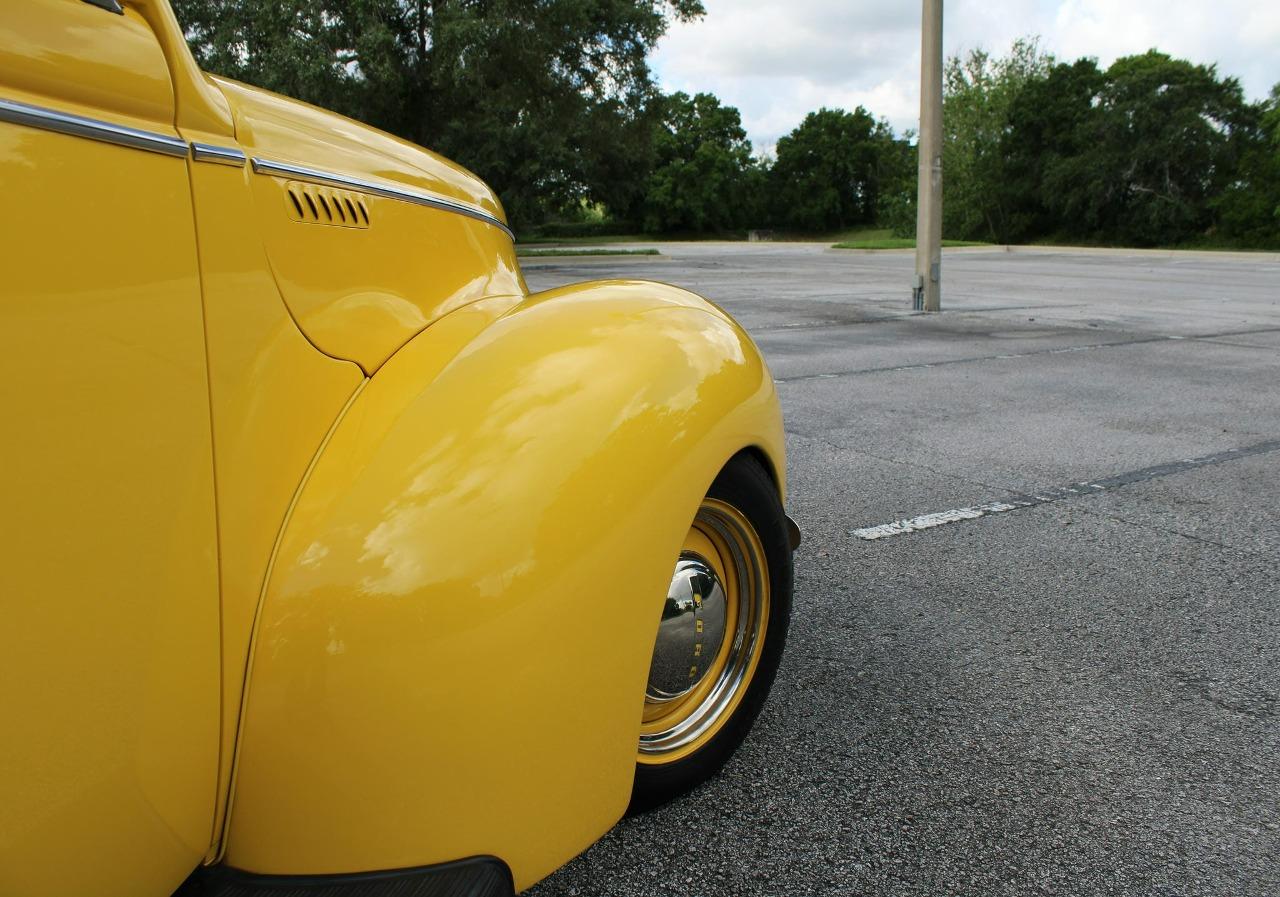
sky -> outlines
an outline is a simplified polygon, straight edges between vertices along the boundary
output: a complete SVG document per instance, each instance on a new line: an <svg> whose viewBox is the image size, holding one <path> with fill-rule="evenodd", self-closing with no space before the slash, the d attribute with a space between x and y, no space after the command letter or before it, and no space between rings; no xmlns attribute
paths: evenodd
<svg viewBox="0 0 1280 897"><path fill-rule="evenodd" d="M710 92L741 111L744 126L758 151L771 151L778 138L794 129L807 113L821 107L850 109L861 104L878 117L886 117L899 133L918 124L921 3L917 0L703 0L708 14L696 23L674 23L649 60L664 91ZM1040 36L1042 47L1064 61L1092 55L1105 67L1116 58L1154 48L1197 63L1217 63L1219 74L1238 77L1249 100L1263 98L1280 78L1280 1L1268 0L948 0L944 14L944 52L948 57L978 47L1003 56L1018 36Z"/></svg>

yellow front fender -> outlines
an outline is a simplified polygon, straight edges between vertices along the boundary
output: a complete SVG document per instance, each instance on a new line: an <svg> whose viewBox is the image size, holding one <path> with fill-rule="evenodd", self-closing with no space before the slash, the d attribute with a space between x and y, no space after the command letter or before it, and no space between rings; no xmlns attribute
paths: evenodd
<svg viewBox="0 0 1280 897"><path fill-rule="evenodd" d="M781 420L771 375L747 335L721 311L687 292L651 283L611 282L476 303L437 322L388 360L353 403L315 466L286 527L259 619L241 738L226 860L232 866L260 873L325 873L409 867L480 854L494 854L510 864L518 888L532 884L590 844L620 817L628 802L650 654L671 568L699 501L724 462L746 447L760 450L780 477L783 457Z"/></svg>

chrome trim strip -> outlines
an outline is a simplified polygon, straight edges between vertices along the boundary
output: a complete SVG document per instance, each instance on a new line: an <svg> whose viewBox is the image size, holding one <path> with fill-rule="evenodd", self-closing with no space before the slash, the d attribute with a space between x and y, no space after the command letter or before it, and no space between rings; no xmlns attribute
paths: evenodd
<svg viewBox="0 0 1280 897"><path fill-rule="evenodd" d="M142 130L10 100L0 99L0 120L21 125L176 157L185 157L188 151L186 142L180 138Z"/></svg>
<svg viewBox="0 0 1280 897"><path fill-rule="evenodd" d="M246 164L247 158L245 153L238 149L214 145L193 142L190 144L193 161L204 162L242 167Z"/></svg>
<svg viewBox="0 0 1280 897"><path fill-rule="evenodd" d="M490 214L474 207L426 193L405 188L273 161L253 156L251 160L253 171L258 174L289 177L335 187L350 189L460 214L497 227L514 240L514 233L504 222Z"/></svg>

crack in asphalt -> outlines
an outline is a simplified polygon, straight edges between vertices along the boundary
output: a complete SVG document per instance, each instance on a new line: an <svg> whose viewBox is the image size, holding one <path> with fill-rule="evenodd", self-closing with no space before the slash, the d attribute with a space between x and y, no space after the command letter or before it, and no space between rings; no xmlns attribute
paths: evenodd
<svg viewBox="0 0 1280 897"><path fill-rule="evenodd" d="M764 327L747 327L751 336L782 334L800 331L833 329L858 327L863 325L895 322L929 315L925 312L906 310L855 320L831 318ZM956 316L1018 310L1062 309L1084 307L1083 303L1015 305L963 308L965 307L948 309L948 316ZM1063 332L1070 332L1065 327Z"/></svg>
<svg viewBox="0 0 1280 897"><path fill-rule="evenodd" d="M1251 702L1227 699L1215 693L1214 688L1218 683L1212 676L1202 673L1193 673L1176 669L1170 674L1172 679L1184 688L1198 697L1226 711L1259 720L1270 720L1280 716L1280 696L1260 689L1251 695L1255 700Z"/></svg>
<svg viewBox="0 0 1280 897"><path fill-rule="evenodd" d="M1106 348L1121 347L1187 339L1182 337L1159 336L1134 340L1097 343L1024 352L996 354L902 365L896 365L775 378L775 383L782 384L824 380L881 373L919 370L997 360L1021 358L1097 350Z"/></svg>
<svg viewBox="0 0 1280 897"><path fill-rule="evenodd" d="M1260 328L1185 336L1177 335L1165 335L1128 340L1120 340L1022 352L1004 353L908 364L885 366L775 378L775 384L787 384L881 373L919 370L997 360L1025 358L1167 342L1211 342L1225 337L1277 332L1280 328Z"/></svg>
<svg viewBox="0 0 1280 897"><path fill-rule="evenodd" d="M1151 522L1135 520L1113 513L1094 510L1088 510L1081 508L1082 512L1089 516L1099 517L1114 521L1128 526L1152 532L1174 536L1194 542L1227 551L1254 557L1260 556L1259 552L1231 544L1210 539L1167 526L1160 526Z"/></svg>

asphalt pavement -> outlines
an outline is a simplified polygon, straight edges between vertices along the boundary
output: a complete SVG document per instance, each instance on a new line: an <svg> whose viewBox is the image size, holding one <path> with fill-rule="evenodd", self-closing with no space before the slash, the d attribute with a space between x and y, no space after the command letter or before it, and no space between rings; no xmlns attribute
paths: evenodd
<svg viewBox="0 0 1280 897"><path fill-rule="evenodd" d="M810 244L656 244L663 258L536 259L524 267L532 289L608 277L657 279L694 289L733 313L759 343L779 384L789 440L789 511L803 528L790 642L770 700L747 741L720 776L678 801L620 824L589 851L531 891L534 897L656 895L1280 895L1280 255L1039 250L953 250L944 254L943 314L924 317L909 310L912 254L837 251Z"/></svg>

